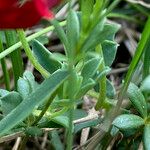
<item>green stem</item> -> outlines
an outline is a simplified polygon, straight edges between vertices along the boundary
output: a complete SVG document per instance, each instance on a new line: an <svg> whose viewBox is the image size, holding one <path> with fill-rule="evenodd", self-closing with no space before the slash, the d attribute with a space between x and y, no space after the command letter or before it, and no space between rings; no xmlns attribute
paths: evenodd
<svg viewBox="0 0 150 150"><path fill-rule="evenodd" d="M110 13L109 15L108 13L108 18L120 18L124 20L131 21L137 24L142 25L144 24L139 20L131 16L131 18L129 15L125 15L120 13Z"/></svg>
<svg viewBox="0 0 150 150"><path fill-rule="evenodd" d="M47 102L44 109L42 111L38 117L37 117L35 121L30 124L30 126L35 126L42 118L48 109L51 103L55 97L56 95L56 93L54 93ZM20 150L24 150L27 142L29 138L29 136L27 135L25 135L21 143L21 145L19 149Z"/></svg>
<svg viewBox="0 0 150 150"><path fill-rule="evenodd" d="M19 38L26 53L26 54L33 65L44 77L48 78L50 74L40 65L38 61L34 56L31 50L27 40L26 41L25 31L24 33L23 29L19 29L17 30L19 37Z"/></svg>
<svg viewBox="0 0 150 150"><path fill-rule="evenodd" d="M73 87L72 83L74 83L75 79L76 81L74 74L74 69L73 60L70 60L69 62L69 66L68 70L69 68L70 77L68 83L69 88L70 90L68 92L68 96L70 100L72 103L72 105L69 110L69 126L67 138L67 150L72 150L73 136L73 120L74 108L74 104L75 96L73 91L72 93L74 87Z"/></svg>
<svg viewBox="0 0 150 150"><path fill-rule="evenodd" d="M32 123L32 126L36 125L42 118L48 109L54 98L55 98L56 94L53 94L50 98L45 105L44 109L42 111L35 121Z"/></svg>
<svg viewBox="0 0 150 150"><path fill-rule="evenodd" d="M130 5L136 9L144 15L146 16L150 16L149 15L148 11L146 11L145 7L140 6L142 5L134 4L130 3ZM129 3L128 0L127 2Z"/></svg>
<svg viewBox="0 0 150 150"><path fill-rule="evenodd" d="M121 91L120 92L118 96L118 100L116 106L113 110L109 112L109 117L106 117L103 124L101 126L101 130L94 136L90 142L87 147L88 147L87 149L90 150L94 148L101 140L109 130L111 126L111 124L114 119L118 114L120 111L122 102L127 89L133 74L143 53L144 52L144 48L149 36L150 36L149 23L150 25L150 15L147 21L142 34L141 39L139 43L134 57L133 58L126 76L124 84ZM91 147L90 149L89 146Z"/></svg>
<svg viewBox="0 0 150 150"><path fill-rule="evenodd" d="M20 146L18 150L25 150L26 144L29 138L28 136L25 136L22 141Z"/></svg>
<svg viewBox="0 0 150 150"><path fill-rule="evenodd" d="M72 150L73 136L73 115L74 109L72 106L69 111L69 128L67 138L67 150Z"/></svg>
<svg viewBox="0 0 150 150"><path fill-rule="evenodd" d="M66 111L67 113L68 107L64 107L63 109L59 110L59 111L54 113L49 116L48 117L49 120L51 120L51 119L61 115L65 113Z"/></svg>
<svg viewBox="0 0 150 150"><path fill-rule="evenodd" d="M146 44L145 47L144 59L143 66L144 64L143 69L143 79L144 79L149 75L150 71L150 36L149 39L148 39Z"/></svg>
<svg viewBox="0 0 150 150"><path fill-rule="evenodd" d="M20 76L22 76L23 72L23 63L21 55L21 53L20 49L17 49L16 51L10 54L11 59L12 63L14 78L15 85L15 89L17 89L17 82ZM6 30L5 33L7 47L9 47L13 45L18 42L17 35L15 31L13 30Z"/></svg>
<svg viewBox="0 0 150 150"><path fill-rule="evenodd" d="M10 81L9 72L8 72L6 63L4 59L5 58L1 59L1 64L4 77L5 87L6 85L6 90L10 91ZM0 52L2 52L4 50L2 40L0 35Z"/></svg>
<svg viewBox="0 0 150 150"><path fill-rule="evenodd" d="M121 0L114 0L114 2L112 2L110 6L109 6L104 14L104 16L106 16L111 12L112 12L113 9L119 4Z"/></svg>
<svg viewBox="0 0 150 150"><path fill-rule="evenodd" d="M124 84L121 91L120 92L118 96L118 99L117 106L115 107L114 114L113 113L114 117L118 114L120 108L125 94L129 84L131 80L133 74L135 70L142 55L145 49L144 48L150 35L149 24L150 26L150 16L149 16L144 28L141 38L140 42L139 43L136 51L132 61L129 67L129 69L126 76Z"/></svg>
<svg viewBox="0 0 150 150"><path fill-rule="evenodd" d="M27 42L29 42L33 40L33 39L37 39L36 38L41 36L42 35L54 30L55 29L54 26L50 26L42 30L40 30L40 31L33 34L27 37L26 38ZM8 55L23 45L21 44L23 43L19 42L10 47L6 49L4 49L6 50L1 53L0 54L0 59L1 59ZM66 21L62 21L61 23L60 21L60 26L65 26L66 25Z"/></svg>

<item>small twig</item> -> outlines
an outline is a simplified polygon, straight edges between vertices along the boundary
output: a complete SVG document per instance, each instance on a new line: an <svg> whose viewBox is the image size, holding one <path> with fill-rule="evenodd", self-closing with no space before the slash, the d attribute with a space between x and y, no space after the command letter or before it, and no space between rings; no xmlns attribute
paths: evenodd
<svg viewBox="0 0 150 150"><path fill-rule="evenodd" d="M13 140L19 137L21 137L25 136L25 133L23 131L19 131L21 132L17 132L9 135L4 136L0 138L0 143L1 143ZM42 128L43 132L47 132L52 131L57 129L59 128Z"/></svg>
<svg viewBox="0 0 150 150"><path fill-rule="evenodd" d="M125 0L128 2L135 4L139 4L145 7L150 8L150 4L144 2L140 0Z"/></svg>
<svg viewBox="0 0 150 150"><path fill-rule="evenodd" d="M4 136L0 138L0 143L1 143L5 142L10 141L17 138L18 137L20 137L26 135L22 132L24 131L19 131L21 132L14 133L10 135Z"/></svg>
<svg viewBox="0 0 150 150"><path fill-rule="evenodd" d="M18 137L12 149L13 150L18 150L21 140L21 137Z"/></svg>
<svg viewBox="0 0 150 150"><path fill-rule="evenodd" d="M91 127L87 127L87 128L82 129L80 141L80 145L83 145L87 140L89 136L90 128ZM97 117L98 117L97 113L94 108L93 108L89 110L88 115L89 116L97 115Z"/></svg>
<svg viewBox="0 0 150 150"><path fill-rule="evenodd" d="M88 128L86 128L82 129L80 141L80 145L83 145L87 140L89 136L90 128L89 126Z"/></svg>
<svg viewBox="0 0 150 150"><path fill-rule="evenodd" d="M82 123L88 121L93 120L97 118L98 118L98 114L92 114L94 115L90 115L86 117L76 120L73 121L74 124L77 124Z"/></svg>
<svg viewBox="0 0 150 150"><path fill-rule="evenodd" d="M123 67L125 68L112 69L108 75L117 74L125 72L130 68L128 67Z"/></svg>
<svg viewBox="0 0 150 150"><path fill-rule="evenodd" d="M48 132L46 132L43 138L43 141L41 145L41 149L44 150L44 149L46 145L48 136Z"/></svg>

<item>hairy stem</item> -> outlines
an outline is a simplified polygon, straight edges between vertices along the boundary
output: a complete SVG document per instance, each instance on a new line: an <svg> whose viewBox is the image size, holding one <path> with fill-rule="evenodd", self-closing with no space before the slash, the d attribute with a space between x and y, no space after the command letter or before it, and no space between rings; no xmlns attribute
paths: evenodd
<svg viewBox="0 0 150 150"><path fill-rule="evenodd" d="M40 65L38 61L34 56L31 50L25 35L25 31L24 33L23 29L19 29L18 32L19 38L26 53L26 54L33 65L43 76L47 78L47 76L48 78L50 74Z"/></svg>

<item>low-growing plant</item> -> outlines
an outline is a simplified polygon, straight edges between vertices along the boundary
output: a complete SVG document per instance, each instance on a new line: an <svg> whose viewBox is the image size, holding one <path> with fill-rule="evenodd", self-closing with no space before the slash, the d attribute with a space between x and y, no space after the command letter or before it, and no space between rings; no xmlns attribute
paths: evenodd
<svg viewBox="0 0 150 150"><path fill-rule="evenodd" d="M0 22L0 28L5 30L0 31L0 57L2 66L5 89L0 89L0 141L6 141L14 135L15 138L18 134L23 138L19 144L19 149L25 149L26 144L30 137L40 137L47 131L54 149L73 149L74 143L74 138L83 128L94 127L98 132L82 146L77 147L77 149L106 149L113 139L123 133L123 138L118 143L132 148L135 142L138 144L133 148L137 149L142 140L146 150L150 149L150 127L149 104L150 88L149 84L150 80L149 71L150 64L149 57L149 46L150 32L149 28L150 20L150 16L144 25L144 29L135 53L130 65L125 79L122 84L121 90L117 92L108 75L110 73L112 65L116 57L117 49L119 45L115 39L116 34L122 26L117 23L113 22L108 19L111 15L112 10L119 5L120 0L111 1L103 0L84 0L76 1L79 7L78 11L73 10L72 1L69 1L67 7L67 14L64 21L61 22L54 18L54 13L48 11L48 4L50 9L60 3L60 1L45 1L39 0L23 1L15 0L11 2L6 0L0 8L2 20ZM52 31L55 33L63 46L64 52L50 52L43 42L42 35ZM89 120L85 110L81 109L86 95L94 98L94 107L97 112L102 111L102 116L97 116ZM26 55L36 70L40 73L43 78L42 82L37 81L33 73L24 69L23 59L21 55L21 49L24 49ZM27 37L24 29L35 25L41 18L45 18L50 26L35 33ZM5 57L9 55L11 59L14 82L14 87L11 87L11 81ZM139 64L143 64L142 74L138 83L131 83ZM122 105L126 93L134 108L133 113L128 109L132 107L129 102L127 107L123 108ZM58 133L59 129L65 129L63 137L64 142L63 144ZM28 10L30 13L25 14ZM11 4L17 4L16 6ZM137 21L135 18L133 21Z"/></svg>

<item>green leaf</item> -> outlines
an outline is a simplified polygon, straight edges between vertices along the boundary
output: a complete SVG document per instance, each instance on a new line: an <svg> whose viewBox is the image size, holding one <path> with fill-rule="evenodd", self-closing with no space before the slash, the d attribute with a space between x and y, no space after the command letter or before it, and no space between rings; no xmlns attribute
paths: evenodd
<svg viewBox="0 0 150 150"><path fill-rule="evenodd" d="M131 129L139 128L139 127L144 125L144 120L140 117L136 115L128 114L124 114L119 116L113 121L113 122L112 124L118 128L122 130L126 130Z"/></svg>
<svg viewBox="0 0 150 150"><path fill-rule="evenodd" d="M117 49L118 44L115 42L106 40L106 41L103 42L102 45L103 54L106 67L107 66L111 66L114 60L116 55Z"/></svg>
<svg viewBox="0 0 150 150"><path fill-rule="evenodd" d="M16 125L22 121L28 116L30 115L30 114L36 106L38 106L50 98L51 96L60 86L68 77L68 72L63 70L59 70L53 74L47 79L32 93L23 101L12 111L6 117L0 121L0 135L2 135L4 134L11 129Z"/></svg>
<svg viewBox="0 0 150 150"><path fill-rule="evenodd" d="M73 113L73 120L77 120L85 117L88 115L86 111L81 109L75 109Z"/></svg>
<svg viewBox="0 0 150 150"><path fill-rule="evenodd" d="M64 148L63 144L60 139L58 132L54 130L55 131L51 131L49 134L49 135L51 139L51 141L50 141L53 146L55 150L64 150ZM56 143L56 141L57 141L57 142Z"/></svg>
<svg viewBox="0 0 150 150"><path fill-rule="evenodd" d="M96 21L97 23L97 19L94 18L96 17L100 17L99 16L101 13L103 7L104 1L105 0L96 0L95 3L93 10L93 14L91 15L95 16L93 17L94 25Z"/></svg>
<svg viewBox="0 0 150 150"><path fill-rule="evenodd" d="M20 93L15 92L11 92L5 96L1 98L1 105L2 111L4 115L7 115L13 110L21 103L23 99L22 98L19 94Z"/></svg>
<svg viewBox="0 0 150 150"><path fill-rule="evenodd" d="M116 93L116 91L112 83L107 79L106 84L106 93L107 97L112 99L113 98L115 97Z"/></svg>
<svg viewBox="0 0 150 150"><path fill-rule="evenodd" d="M66 116L64 116L60 115L62 116L58 116L56 117L51 119L52 121L66 128L69 128L69 118Z"/></svg>
<svg viewBox="0 0 150 150"><path fill-rule="evenodd" d="M84 86L85 82L86 84L88 79L93 77L94 75L98 70L100 65L101 65L102 61L102 59L100 58L93 58L89 60L88 60L85 64L82 70L81 75L83 78L83 83L82 83Z"/></svg>
<svg viewBox="0 0 150 150"><path fill-rule="evenodd" d="M40 41L40 43L44 44L42 45L49 44L49 37L47 35L43 35L36 38L37 41ZM31 40L31 42L32 42L32 41Z"/></svg>
<svg viewBox="0 0 150 150"><path fill-rule="evenodd" d="M146 93L149 94L150 92L150 75L146 77L143 81L140 87L140 89L141 91Z"/></svg>
<svg viewBox="0 0 150 150"><path fill-rule="evenodd" d="M96 74L95 75L93 78L94 78L94 81L98 82L101 78L105 76L109 73L111 69L108 67L106 67L102 70L104 71L99 72Z"/></svg>
<svg viewBox="0 0 150 150"><path fill-rule="evenodd" d="M88 115L86 111L81 109L75 109L73 113L73 120L77 120L85 117ZM68 111L63 114L69 118L69 111Z"/></svg>
<svg viewBox="0 0 150 150"><path fill-rule="evenodd" d="M82 19L82 24L83 30L85 33L88 29L88 25L90 25L88 23L90 19L90 17L93 11L94 1L95 0L83 0L81 1L81 5Z"/></svg>
<svg viewBox="0 0 150 150"><path fill-rule="evenodd" d="M62 27L60 26L58 21L54 19L51 21L51 22L54 27L55 27L55 31L56 31L59 38L64 45L66 49L67 47L68 49L68 40L66 35Z"/></svg>
<svg viewBox="0 0 150 150"><path fill-rule="evenodd" d="M71 103L70 99L60 99L62 100L58 99L60 100L54 100L50 106L51 110L52 109L60 107L67 107L72 105L72 101Z"/></svg>
<svg viewBox="0 0 150 150"><path fill-rule="evenodd" d="M61 63L55 59L54 60L53 54L44 47L39 41L35 40L32 42L32 49L35 56L39 62L42 66L43 67L49 72L52 73L57 70L61 68Z"/></svg>
<svg viewBox="0 0 150 150"><path fill-rule="evenodd" d="M119 131L119 129L117 127L113 126L112 127L110 132L111 136L115 137L113 136L115 136L115 134L116 136Z"/></svg>
<svg viewBox="0 0 150 150"><path fill-rule="evenodd" d="M52 121L51 119L43 117L39 123L38 122L38 127L41 128L62 128L63 126L59 124Z"/></svg>
<svg viewBox="0 0 150 150"><path fill-rule="evenodd" d="M100 42L98 42L98 39L101 39L100 36L101 38L100 33L103 31L105 20L104 18L103 20L99 22L91 32L87 38L84 42L81 48L81 51L89 51L87 50L92 49L97 46Z"/></svg>
<svg viewBox="0 0 150 150"><path fill-rule="evenodd" d="M75 124L74 131L74 133L76 133L83 129L84 128L90 127L98 125L101 121L100 119L94 119L96 120L92 120L84 122L83 123Z"/></svg>
<svg viewBox="0 0 150 150"><path fill-rule="evenodd" d="M23 99L27 98L31 92L31 88L27 80L23 79L24 78L19 78L18 82L17 83L17 90Z"/></svg>
<svg viewBox="0 0 150 150"><path fill-rule="evenodd" d="M144 143L143 146L144 144L144 149L147 150L149 150L150 148L150 124L146 124L148 125L145 125L144 129L143 142Z"/></svg>
<svg viewBox="0 0 150 150"><path fill-rule="evenodd" d="M114 37L117 31L119 30L120 26L117 24L107 24L103 25L104 23L104 19L103 22L99 23L94 29L88 37L84 44L82 48L82 51L87 51L87 50L95 48L98 44L102 43L107 40L113 41L114 39Z"/></svg>
<svg viewBox="0 0 150 150"><path fill-rule="evenodd" d="M103 30L101 34L103 34L101 36L101 40L99 41L108 41L106 40L110 41L114 41L115 35L118 31L120 29L120 25L115 23L106 23Z"/></svg>
<svg viewBox="0 0 150 150"><path fill-rule="evenodd" d="M10 93L9 91L2 89L0 89L0 97L6 96L6 95Z"/></svg>
<svg viewBox="0 0 150 150"><path fill-rule="evenodd" d="M128 96L133 105L141 115L143 117L147 117L147 105L144 97L140 90L135 84L131 83L130 84L127 91Z"/></svg>
<svg viewBox="0 0 150 150"><path fill-rule="evenodd" d="M77 99L80 98L86 94L90 89L94 87L96 83L93 79L89 78L87 81L87 83L83 85L79 91L76 96Z"/></svg>
<svg viewBox="0 0 150 150"><path fill-rule="evenodd" d="M78 82L80 78L79 77L78 75L74 70L70 76L70 79L67 79L71 81L72 82L68 82L67 89L67 91L66 92L69 97L74 97L76 95L80 88L81 84L78 83L80 82ZM73 88L70 88L71 87Z"/></svg>
<svg viewBox="0 0 150 150"><path fill-rule="evenodd" d="M80 31L79 26L79 22L77 14L74 10L70 10L67 17L67 30L66 28L67 32L66 30L67 34L68 44L67 52L70 57L75 57L75 52L76 54L75 49L76 51L77 42L79 38L79 29Z"/></svg>
<svg viewBox="0 0 150 150"><path fill-rule="evenodd" d="M99 80L101 80L102 77L107 74L110 70L110 69L106 67L102 72L98 72L98 74L95 74L92 80L91 78L90 78L86 80L84 84L83 83L79 91L76 96L77 99L80 98L85 95L88 91L94 87Z"/></svg>
<svg viewBox="0 0 150 150"><path fill-rule="evenodd" d="M57 61L62 62L67 61L67 57L63 54L59 53L55 52L57 53L53 53L53 56Z"/></svg>
<svg viewBox="0 0 150 150"><path fill-rule="evenodd" d="M30 86L31 92L35 91L35 90L38 86L38 84L35 80L35 78L33 74L29 71L25 71L23 75L23 78L28 81L28 82Z"/></svg>

